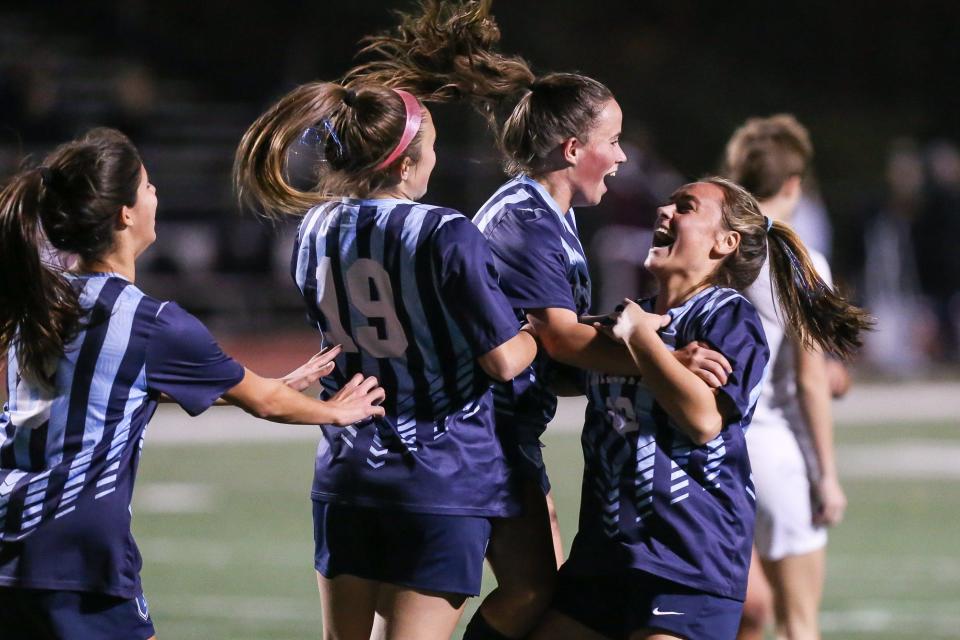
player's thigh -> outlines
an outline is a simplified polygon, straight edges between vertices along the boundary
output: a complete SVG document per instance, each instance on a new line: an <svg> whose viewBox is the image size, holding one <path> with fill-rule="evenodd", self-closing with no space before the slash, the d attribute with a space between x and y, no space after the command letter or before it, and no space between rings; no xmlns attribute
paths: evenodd
<svg viewBox="0 0 960 640"><path fill-rule="evenodd" d="M553 546L553 539L546 497L538 485L530 480L523 484L522 492L523 510L520 517L493 519L490 543L487 552L487 558L501 589L528 589L552 591L556 578L556 564Z"/></svg>
<svg viewBox="0 0 960 640"><path fill-rule="evenodd" d="M588 627L569 616L555 610L549 610L544 616L537 628L529 635L530 640L609 640L607 636L601 634Z"/></svg>
<svg viewBox="0 0 960 640"><path fill-rule="evenodd" d="M324 630L324 640L366 640L370 637L380 583L374 581L347 575L341 575L328 579L318 572L317 577L320 596Z"/></svg>
<svg viewBox="0 0 960 640"><path fill-rule="evenodd" d="M824 546L827 541L826 529L813 525L813 506L811 502L811 489L803 454L795 437L785 425L763 427L748 437L748 441L757 499L757 505L754 544L761 557L767 560L805 554Z"/></svg>
<svg viewBox="0 0 960 640"><path fill-rule="evenodd" d="M737 637L744 640L755 637L762 638L763 628L773 618L773 595L771 586L766 577L760 556L754 547L748 578L748 582L740 630Z"/></svg>
<svg viewBox="0 0 960 640"><path fill-rule="evenodd" d="M446 640L450 638L463 612L467 597L462 594L435 592L394 585L384 584L379 591L376 603L376 623L370 636L371 640Z"/></svg>
<svg viewBox="0 0 960 640"><path fill-rule="evenodd" d="M564 552L562 539L559 526L559 520L552 492L548 492L546 496L546 500L553 544L556 565L558 568L564 563Z"/></svg>

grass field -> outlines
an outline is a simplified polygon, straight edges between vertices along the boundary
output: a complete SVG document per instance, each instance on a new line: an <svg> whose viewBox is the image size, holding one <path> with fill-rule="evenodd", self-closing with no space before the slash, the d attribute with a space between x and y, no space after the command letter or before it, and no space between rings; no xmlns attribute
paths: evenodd
<svg viewBox="0 0 960 640"><path fill-rule="evenodd" d="M312 531L309 496L314 447L307 441L201 444L151 443L148 435L134 506L134 530L144 556L143 580L159 636L166 639L317 639L321 622L312 563ZM855 462L843 482L851 502L845 522L832 534L822 620L825 639L960 638L960 554L957 550L960 521L960 436L956 424L930 422L910 425L849 426L837 429L841 472L847 459ZM548 431L546 455L567 545L575 533L581 465L578 436L569 430ZM924 461L927 456L945 466L943 473L931 473ZM911 444L911 461L896 463L904 444ZM472 599L464 622L480 600Z"/></svg>

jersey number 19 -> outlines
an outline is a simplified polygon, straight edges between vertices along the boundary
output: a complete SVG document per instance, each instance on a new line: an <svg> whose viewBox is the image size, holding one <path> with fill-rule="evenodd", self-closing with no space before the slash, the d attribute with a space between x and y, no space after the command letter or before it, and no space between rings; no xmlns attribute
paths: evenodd
<svg viewBox="0 0 960 640"><path fill-rule="evenodd" d="M388 274L379 263L367 258L359 258L344 272L345 288L348 306L363 316L364 320L377 319L382 320L382 338L379 328L368 324L353 327L355 340L345 331L341 321L339 304L328 257L321 257L316 272L319 308L327 321L328 327L325 333L334 344L341 344L345 352L357 352L361 349L374 358L402 357L409 343L396 313L393 293ZM347 321L354 326L349 315Z"/></svg>

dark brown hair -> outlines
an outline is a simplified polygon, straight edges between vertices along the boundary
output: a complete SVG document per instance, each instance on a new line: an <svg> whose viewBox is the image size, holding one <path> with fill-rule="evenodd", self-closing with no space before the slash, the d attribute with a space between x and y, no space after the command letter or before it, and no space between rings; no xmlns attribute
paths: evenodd
<svg viewBox="0 0 960 640"><path fill-rule="evenodd" d="M83 137L58 147L43 160L42 166L17 173L0 193L0 351L14 347L21 372L40 382L48 382L52 361L64 355L65 345L76 335L83 313L75 292L62 273L62 268L44 259L44 246L47 241L57 250L78 255L86 261L95 261L113 248L120 209L135 204L142 162L136 149L126 136L113 129L94 129Z"/></svg>
<svg viewBox="0 0 960 640"><path fill-rule="evenodd" d="M539 173L549 170L546 156L565 140L574 137L585 140L604 106L614 95L602 83L585 76L572 73L553 73L537 78L522 57L500 54L495 49L501 35L490 10L491 0L471 0L464 2L421 0L418 13L398 13L401 24L392 31L367 38L360 54L370 59L349 72L346 77L348 82L372 81L413 91L427 101L466 100L473 104L487 119L496 133L507 173Z"/></svg>
<svg viewBox="0 0 960 640"><path fill-rule="evenodd" d="M861 344L860 334L872 325L872 320L867 313L851 304L819 276L801 240L787 224L776 221L767 229L768 220L761 212L756 200L746 189L727 179L712 176L700 181L719 187L724 194L721 211L724 228L739 233L739 247L723 261L711 278L713 284L742 291L755 281L769 252L771 278L774 283L777 303L782 314L784 326L806 346L817 345L826 351L843 358L849 357Z"/></svg>
<svg viewBox="0 0 960 640"><path fill-rule="evenodd" d="M726 148L723 173L732 180L742 186L760 200L766 200L776 195L791 176L804 176L813 157L813 149L807 129L790 114L778 114L765 118L751 118L735 131Z"/></svg>
<svg viewBox="0 0 960 640"><path fill-rule="evenodd" d="M406 157L419 162L422 127L405 152L387 167L379 166L395 148L405 128L406 109L400 96L389 88L370 82L355 82L350 88L332 83L312 83L301 85L281 98L253 123L244 134L236 152L233 173L235 190L242 204L251 206L268 217L283 214L301 215L317 204L330 198L351 195L362 198L397 183L396 173L390 170ZM314 168L312 190L301 190L292 185L287 172L287 155L290 148L306 131L316 131L322 141L319 160Z"/></svg>

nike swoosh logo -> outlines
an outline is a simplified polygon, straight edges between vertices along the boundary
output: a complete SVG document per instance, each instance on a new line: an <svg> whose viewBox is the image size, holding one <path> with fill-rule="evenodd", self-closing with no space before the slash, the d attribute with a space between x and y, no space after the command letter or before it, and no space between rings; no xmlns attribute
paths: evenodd
<svg viewBox="0 0 960 640"><path fill-rule="evenodd" d="M684 615L684 612L668 611L662 611L657 607L653 609L652 614L656 616L671 615Z"/></svg>

